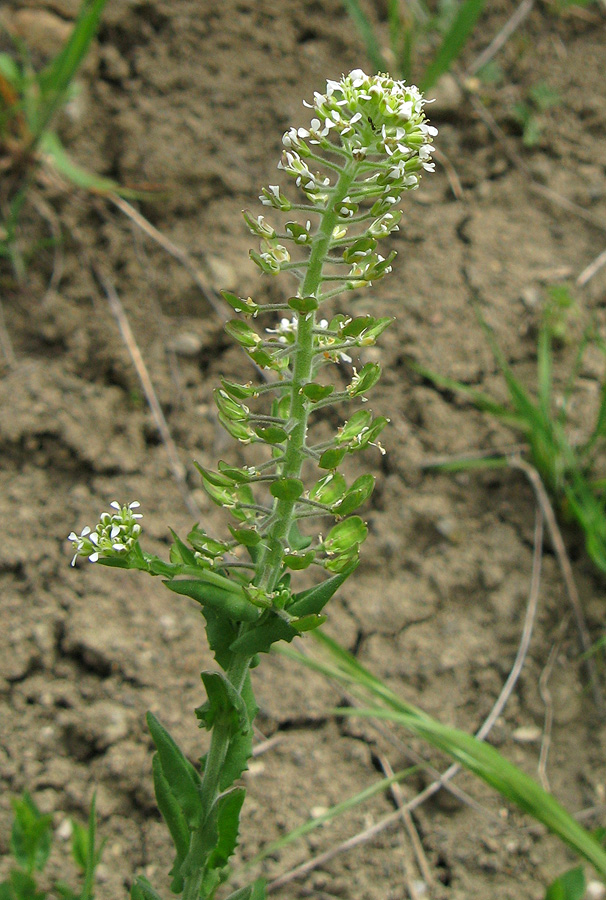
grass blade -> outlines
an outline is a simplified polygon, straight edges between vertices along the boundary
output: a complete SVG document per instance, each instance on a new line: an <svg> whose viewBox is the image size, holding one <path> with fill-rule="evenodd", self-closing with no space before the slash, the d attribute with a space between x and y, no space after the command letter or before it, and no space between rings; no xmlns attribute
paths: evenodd
<svg viewBox="0 0 606 900"><path fill-rule="evenodd" d="M66 94L78 69L87 54L98 27L107 0L83 0L79 15L69 38L63 48L47 68L39 77L39 83L41 94L36 120L32 125L33 143L37 143L57 110L64 103Z"/></svg>
<svg viewBox="0 0 606 900"><path fill-rule="evenodd" d="M320 631L316 631L313 636L331 658L332 664L310 659L291 650L282 651L305 665L330 676L341 682L364 691L383 704L362 709L344 708L337 711L341 715L388 719L399 724L444 752L495 789L503 796L539 821L595 867L602 877L606 877L606 852L591 834L587 831L549 794L532 779L499 754L493 747L462 731L443 725L415 707L400 698L356 660L346 649Z"/></svg>
<svg viewBox="0 0 606 900"><path fill-rule="evenodd" d="M367 55L371 64L376 72L389 72L389 67L382 53L374 30L372 25L360 6L357 0L342 0L347 11L354 23L365 45Z"/></svg>
<svg viewBox="0 0 606 900"><path fill-rule="evenodd" d="M426 93L437 82L439 78L449 70L462 51L484 7L485 0L464 0L459 9L451 26L445 35L441 44L434 58L425 71L420 81L420 89Z"/></svg>
<svg viewBox="0 0 606 900"><path fill-rule="evenodd" d="M273 853L279 850L324 824L349 811L374 796L387 790L390 786L403 780L418 770L418 766L414 766L404 770L400 771L389 777L381 779L358 793L335 805L319 816L309 820L280 838L268 844L253 858L246 862L244 869L261 861Z"/></svg>

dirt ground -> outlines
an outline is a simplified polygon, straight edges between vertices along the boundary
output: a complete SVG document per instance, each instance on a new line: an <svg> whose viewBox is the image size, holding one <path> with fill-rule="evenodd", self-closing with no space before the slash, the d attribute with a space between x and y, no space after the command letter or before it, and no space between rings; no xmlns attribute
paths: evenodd
<svg viewBox="0 0 606 900"><path fill-rule="evenodd" d="M194 761L206 749L191 710L204 700L199 671L211 663L198 610L151 580L86 564L70 569L69 531L94 523L111 500L141 500L147 549L166 552L170 527L185 535L198 516L207 530L224 533L226 519L201 491L191 460L244 459L216 422L211 392L220 374L241 376L247 363L187 270L107 200L48 182L34 190L21 237L30 252L25 280L19 286L6 262L0 265L5 336L14 352L0 359L0 604L3 626L0 632L0 876L6 873L11 796L27 788L57 824L57 848L50 875L70 879L66 819L84 817L95 788L104 849L97 900L120 900L136 873L145 873L166 896L171 846L155 807L150 776L151 746L143 721L148 708L160 717ZM574 279L604 248L606 225L605 15L598 4L560 16L552 3L538 3L497 57L503 80L472 86L501 131L511 155L457 86L443 84L430 117L441 130L436 144L448 160L407 201L393 274L355 302L357 310L398 317L381 344L384 376L372 397L373 411L390 416L385 458L368 453L356 465L377 475L377 490L365 515L371 529L359 571L333 603L326 628L402 696L449 724L476 731L492 707L516 655L529 593L535 516L532 490L519 472L437 475L421 466L430 457L511 446L515 436L411 372L409 359L504 396L501 379L469 302L475 295L519 376L532 379L538 317L549 285L569 284L581 309L558 359L564 373L579 333L591 314L606 328L606 269L579 288ZM160 199L135 204L164 237L189 250L209 286L267 298L282 287L257 274L240 210L257 207L260 186L276 182L282 131L308 122L302 100L353 67L369 67L362 45L338 0L110 0L94 47L60 129L77 161L128 186L161 186ZM429 873L418 870L407 833L401 823L276 892L275 896L391 900L542 900L547 882L575 862L565 849L465 774L455 780L476 802L472 806L444 791L413 814ZM259 737L279 739L251 764L239 861L249 860L262 845L378 779L382 757L396 770L421 756L443 770L447 763L406 735L329 715L341 698L338 689L281 657L268 657L255 672ZM604 824L606 728L588 690L558 565L546 541L537 621L523 675L489 738L508 758L536 777L547 706L538 681L546 674L553 718L546 774L554 794L589 826ZM385 794L273 857L257 870L272 878L391 814L394 800ZM166 416L199 517L184 501L106 294L113 285L121 301ZM8 3L1 13L27 36L37 59L56 49L79 3L74 0ZM605 587L573 533L566 536L592 638L603 633ZM513 110L538 83L557 92L558 101L537 116L541 131L537 144L525 148ZM468 67L518 6L509 0L490 3L460 68ZM590 356L580 376L579 429L598 387L604 361ZM409 799L433 778L424 770L402 786ZM385 34L384 2L365 4ZM574 209L546 197L547 190L576 205ZM48 247L57 226L62 243Z"/></svg>

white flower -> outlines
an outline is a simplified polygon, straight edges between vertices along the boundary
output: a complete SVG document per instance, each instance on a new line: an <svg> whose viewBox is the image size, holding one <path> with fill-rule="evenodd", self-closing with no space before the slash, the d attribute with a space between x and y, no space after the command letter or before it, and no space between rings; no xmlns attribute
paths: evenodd
<svg viewBox="0 0 606 900"><path fill-rule="evenodd" d="M102 558L127 554L133 547L141 532L141 527L136 520L141 519L142 515L132 511L140 508L140 503L135 500L128 505L121 506L117 501L112 501L110 505L116 512L112 514L108 512L101 513L99 522L93 531L88 525L84 527L79 535L72 531L67 538L74 544L75 552L71 562L72 567L79 556L87 557L90 562L95 562Z"/></svg>

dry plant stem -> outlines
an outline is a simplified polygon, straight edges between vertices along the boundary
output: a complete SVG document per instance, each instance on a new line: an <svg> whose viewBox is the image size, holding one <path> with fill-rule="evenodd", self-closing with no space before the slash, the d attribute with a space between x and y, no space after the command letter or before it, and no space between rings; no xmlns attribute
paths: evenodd
<svg viewBox="0 0 606 900"><path fill-rule="evenodd" d="M173 257L178 260L190 275L201 292L208 304L222 321L229 315L230 309L216 293L208 283L207 279L196 265L188 252L165 236L128 202L122 198L114 195L109 198L113 204L139 228Z"/></svg>
<svg viewBox="0 0 606 900"><path fill-rule="evenodd" d="M125 311L113 284L97 269L93 267L94 275L103 288L111 309L117 321L120 332L135 368L167 453L171 470L181 492L189 512L196 517L200 517L200 510L187 487L185 476L185 469L179 457L177 449L167 424L146 366L133 334Z"/></svg>
<svg viewBox="0 0 606 900"><path fill-rule="evenodd" d="M338 855L370 841L378 834L420 806L441 789L461 770L461 766L456 763L448 767L442 775L429 785L413 799L405 803L397 810L369 828L277 878L267 886L267 892L274 891L297 878L328 862ZM503 710L514 688L521 671L529 648L537 607L540 583L544 510L538 505L535 527L532 574L522 635L514 663L510 673L499 695L488 716L476 734L477 739L485 739Z"/></svg>
<svg viewBox="0 0 606 900"><path fill-rule="evenodd" d="M530 483L543 513L562 575L578 631L580 648L583 654L588 654L592 645L573 575L572 569L552 506L541 479L536 469L520 457L513 457L509 462L510 467L522 471ZM594 658L589 654L585 659L585 665L597 710L603 719L606 715L606 707L598 676L597 669Z"/></svg>
<svg viewBox="0 0 606 900"><path fill-rule="evenodd" d="M465 193L457 172L450 160L442 151L434 150L434 158L443 166L453 194L458 201L462 201L464 199Z"/></svg>
<svg viewBox="0 0 606 900"><path fill-rule="evenodd" d="M17 365L17 358L14 351L6 325L3 306L0 299L0 345L6 364L9 369L14 369Z"/></svg>
<svg viewBox="0 0 606 900"><path fill-rule="evenodd" d="M604 250L580 273L576 280L577 285L583 287L596 275L598 271L606 265L606 250Z"/></svg>
<svg viewBox="0 0 606 900"><path fill-rule="evenodd" d="M516 151L494 118L477 96L467 90L464 85L459 79L459 85L466 93L474 109L500 144L506 156L514 167L524 174L528 188L536 194L543 197L551 203L572 213L577 217L603 232L606 232L606 222L567 198L536 182L527 166L521 161Z"/></svg>
<svg viewBox="0 0 606 900"><path fill-rule="evenodd" d="M534 5L535 0L524 0L512 15L481 54L479 54L467 70L467 75L470 76L474 75L488 63L501 49L515 31L529 15Z"/></svg>
<svg viewBox="0 0 606 900"><path fill-rule="evenodd" d="M560 646L560 639L552 647L546 664L541 674L539 681L539 692L542 700L545 706L545 712L544 725L539 758L538 772L541 783L546 791L550 791L550 786L547 771L547 763L550 746L553 720L553 705L551 693L548 687L548 681L551 675L556 656Z"/></svg>
<svg viewBox="0 0 606 900"><path fill-rule="evenodd" d="M402 818L413 849L419 870L427 886L430 887L433 882L433 876L410 811L405 809L406 802L404 799L401 787L396 781L390 787L390 791L394 800L395 804L402 812ZM379 758L380 763L386 777L393 777L394 773L389 761L385 756L381 755Z"/></svg>

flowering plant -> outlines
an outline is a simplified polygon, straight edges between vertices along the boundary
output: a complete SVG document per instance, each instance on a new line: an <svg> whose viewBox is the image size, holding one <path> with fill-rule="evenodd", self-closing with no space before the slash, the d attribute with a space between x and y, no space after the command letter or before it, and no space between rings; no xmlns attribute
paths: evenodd
<svg viewBox="0 0 606 900"><path fill-rule="evenodd" d="M109 566L137 569L163 577L168 589L198 601L206 621L207 637L220 671L201 672L208 699L196 712L200 725L211 732L210 746L199 774L156 718L148 713L148 725L157 750L153 769L157 802L176 847L171 889L186 900L210 900L227 876L227 864L236 847L244 788L235 785L252 752L252 723L257 712L249 673L259 654L323 623L326 603L354 569L368 528L356 512L373 492L374 476L365 473L349 484L338 470L345 457L372 445L381 449L378 437L389 420L362 407L350 415L330 440L313 442L313 416L320 409L353 400L363 400L380 377L380 366L370 361L354 372L345 388L338 389L319 373L328 365L351 360L350 352L373 345L392 319L339 314L319 319L319 309L333 297L371 284L390 273L395 251L383 256L377 250L378 242L397 230L402 214L396 207L403 193L416 188L423 171L433 171L431 140L437 132L425 119L423 98L418 89L384 75L368 76L356 69L339 81L327 81L325 94L315 93L309 128L290 128L283 136L284 151L279 167L294 179L305 200L293 203L276 184L263 189L260 202L288 220L276 225L245 212L246 223L261 245L250 257L264 273L274 276L286 271L297 280L297 292L280 303L263 304L224 291L225 299L240 316L225 327L266 377L262 383L239 383L223 378L214 393L220 422L238 442L266 445L266 461L241 468L220 460L215 471L198 466L206 492L215 503L231 511L230 538L212 538L197 524L184 541L175 535L168 562L141 549L138 504L112 504L115 513L104 513L95 529L70 534L75 554ZM293 590L293 573L314 566L326 574L313 588ZM131 890L132 900L160 900L147 880L140 877ZM258 900L265 895L262 881L231 894L232 900ZM308 519L337 519L324 536L305 533ZM279 324L261 331L250 321L277 312ZM304 223L287 217L294 210L303 213Z"/></svg>

